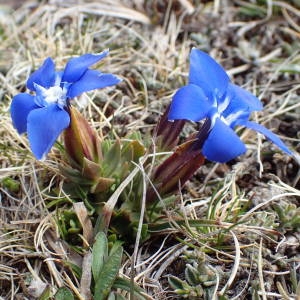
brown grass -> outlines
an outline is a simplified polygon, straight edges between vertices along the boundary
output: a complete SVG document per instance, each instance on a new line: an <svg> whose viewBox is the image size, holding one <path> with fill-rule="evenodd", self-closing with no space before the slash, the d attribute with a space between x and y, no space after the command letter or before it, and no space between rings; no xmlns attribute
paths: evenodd
<svg viewBox="0 0 300 300"><path fill-rule="evenodd" d="M82 257L74 252L67 243L60 238L55 220L55 211L46 207L52 199L69 199L62 187L63 178L58 169L60 157L54 149L45 162L37 162L30 153L26 137L18 135L12 126L9 114L9 107L12 96L24 90L24 84L30 73L39 66L46 57L51 56L61 68L69 57L89 52L99 52L109 47L111 53L99 67L102 71L119 74L125 81L116 87L90 93L86 96L87 105L82 109L94 128L105 133L110 129L115 135L124 136L128 131L139 130L144 133L149 132L176 90L186 82L190 47L195 46L209 52L227 69L233 80L259 96L265 104L265 110L253 117L279 135L292 149L299 152L300 30L299 24L300 14L299 1L267 1L260 6L254 1L217 1L162 1L103 1L62 1L26 2L14 12L1 7L0 34L0 134L1 138L0 201L0 299L37 299L47 285L54 294L58 287L68 286L80 300L80 283L64 262L69 260L81 265ZM214 165L209 163L201 169L185 189L179 206L186 219L186 225L177 225L175 216L169 215L174 227L171 231L162 233L134 250L134 270L129 256L120 272L129 278L134 273L134 280L145 289L151 299L175 299L176 295L167 284L166 275L183 276L186 260L182 257L202 252L197 261L201 261L207 274L213 273L215 280L212 293L214 300L223 295L230 299L294 299L300 298L299 258L300 221L292 226L288 222L299 209L299 171L297 161L277 151L276 147L249 130L243 130L242 137L249 147L247 154L237 159L235 165ZM196 226L193 220L201 222L203 218L211 219L211 223ZM290 218L279 217L278 211L281 207ZM185 131L194 130L191 124Z"/></svg>

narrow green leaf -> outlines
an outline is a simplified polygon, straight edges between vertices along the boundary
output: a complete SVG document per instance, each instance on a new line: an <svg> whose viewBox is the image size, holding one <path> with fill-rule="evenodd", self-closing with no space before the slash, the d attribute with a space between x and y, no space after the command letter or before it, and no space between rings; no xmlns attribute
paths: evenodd
<svg viewBox="0 0 300 300"><path fill-rule="evenodd" d="M108 242L106 236L103 232L99 232L96 236L92 251L92 272L95 282L97 282L99 278L99 275L103 267L104 261L107 259L108 255Z"/></svg>
<svg viewBox="0 0 300 300"><path fill-rule="evenodd" d="M114 288L124 290L130 292L132 287L132 285L131 281L125 278L117 277L114 282L113 285ZM143 292L146 296L146 292L143 289L136 285L133 286L133 287L135 299L139 300L143 300L147 299L142 295Z"/></svg>
<svg viewBox="0 0 300 300"><path fill-rule="evenodd" d="M94 300L104 300L108 296L111 289L114 283L116 277L118 273L121 263L122 256L123 252L123 248L120 246L114 250L105 262L100 272L97 280L95 286Z"/></svg>
<svg viewBox="0 0 300 300"><path fill-rule="evenodd" d="M116 300L126 300L126 298L120 294L116 294Z"/></svg>
<svg viewBox="0 0 300 300"><path fill-rule="evenodd" d="M108 297L107 296L107 300L116 300L116 297L114 293L110 293Z"/></svg>
<svg viewBox="0 0 300 300"><path fill-rule="evenodd" d="M185 277L189 284L193 285L191 286L195 286L200 283L199 282L198 276L199 274L198 270L189 264L186 265L185 273Z"/></svg>
<svg viewBox="0 0 300 300"><path fill-rule="evenodd" d="M175 292L176 293L179 295L181 295L185 298L188 298L186 297L190 294L190 290L178 289L176 289Z"/></svg>
<svg viewBox="0 0 300 300"><path fill-rule="evenodd" d="M114 144L112 146L107 153L104 153L104 162L103 160L104 168L103 167L104 176L102 177L110 177L112 174L117 168L120 162L121 156L121 145L119 140L116 140Z"/></svg>
<svg viewBox="0 0 300 300"><path fill-rule="evenodd" d="M5 177L7 178L4 178L1 182L5 188L6 188L11 192L18 192L20 188L21 185L20 182L12 178L9 177Z"/></svg>
<svg viewBox="0 0 300 300"><path fill-rule="evenodd" d="M46 287L42 294L40 296L38 300L48 300L50 297L50 287L48 287L50 286Z"/></svg>
<svg viewBox="0 0 300 300"><path fill-rule="evenodd" d="M72 293L68 288L64 287L63 288L59 288L55 295L54 294L54 299L57 300L74 300L74 297Z"/></svg>
<svg viewBox="0 0 300 300"><path fill-rule="evenodd" d="M119 251L119 249L122 245L124 243L120 242L122 241L116 240L113 244L109 252L110 257L112 255L117 251Z"/></svg>
<svg viewBox="0 0 300 300"><path fill-rule="evenodd" d="M77 265L69 261L63 261L63 265L71 269L73 275L77 277L76 278L80 279L82 275L82 271L80 267Z"/></svg>
<svg viewBox="0 0 300 300"><path fill-rule="evenodd" d="M171 287L176 290L180 290L184 289L185 285L184 281L183 281L180 279L176 277L171 275L171 276L168 277L168 281Z"/></svg>
<svg viewBox="0 0 300 300"><path fill-rule="evenodd" d="M113 293L110 293L107 299L108 300L126 300L126 298L120 294L112 292Z"/></svg>
<svg viewBox="0 0 300 300"><path fill-rule="evenodd" d="M82 186L86 185L90 185L91 181L91 180L82 176L81 172L73 168L67 166L67 167L60 165L60 170L65 177L66 177L76 184L78 184Z"/></svg>
<svg viewBox="0 0 300 300"><path fill-rule="evenodd" d="M124 143L121 151L121 158L123 165L126 162L131 162L133 160L134 154L134 150L132 146L132 142Z"/></svg>

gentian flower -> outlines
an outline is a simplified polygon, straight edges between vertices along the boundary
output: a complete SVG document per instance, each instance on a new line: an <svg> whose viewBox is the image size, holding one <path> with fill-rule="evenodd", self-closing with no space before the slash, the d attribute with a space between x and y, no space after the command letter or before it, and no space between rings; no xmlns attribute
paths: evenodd
<svg viewBox="0 0 300 300"><path fill-rule="evenodd" d="M189 83L178 90L173 97L168 118L170 120L175 120L182 119L194 121L200 121L205 118L209 119L211 124L206 139L203 144L202 152L207 159L217 162L226 162L242 154L246 151L246 147L234 130L237 125L242 125L261 133L279 147L280 149L288 154L293 154L280 139L274 134L263 126L249 120L251 112L260 110L263 108L259 99L246 90L231 83L229 78L224 69L212 58L207 54L193 47L190 57Z"/></svg>
<svg viewBox="0 0 300 300"><path fill-rule="evenodd" d="M62 131L70 125L70 118L68 108L70 104L70 100L78 96L84 92L113 85L119 83L121 79L112 74L104 74L99 71L89 69L89 67L95 64L108 55L109 51L107 50L97 54L85 54L79 57L71 58L63 71L55 71L55 64L51 58L47 58L41 67L32 74L27 81L26 87L33 93L20 93L13 97L10 110L13 124L19 134L27 132L31 150L37 159L43 159L50 150L56 140Z"/></svg>

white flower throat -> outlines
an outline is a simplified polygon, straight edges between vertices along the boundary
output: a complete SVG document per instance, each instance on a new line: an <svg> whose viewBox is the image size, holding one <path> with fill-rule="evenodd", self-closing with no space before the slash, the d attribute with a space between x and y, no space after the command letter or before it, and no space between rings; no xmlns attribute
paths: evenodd
<svg viewBox="0 0 300 300"><path fill-rule="evenodd" d="M63 88L58 85L53 86L49 88L45 88L37 84L35 84L36 91L37 93L37 97L42 105L56 103L60 106L62 107L66 106L66 99L67 89L63 87Z"/></svg>
<svg viewBox="0 0 300 300"><path fill-rule="evenodd" d="M49 103L56 103L61 105L65 105L66 96L66 92L59 86L54 86L47 89L46 88L43 92L44 100Z"/></svg>
<svg viewBox="0 0 300 300"><path fill-rule="evenodd" d="M224 111L228 108L229 105L231 100L229 96L225 94L223 97L225 97L219 101L218 102L217 98L214 99L213 108L211 114L212 127L215 123L217 118L221 119L227 126L232 127L235 121L245 114L244 110L239 110L233 111L225 117L224 115Z"/></svg>

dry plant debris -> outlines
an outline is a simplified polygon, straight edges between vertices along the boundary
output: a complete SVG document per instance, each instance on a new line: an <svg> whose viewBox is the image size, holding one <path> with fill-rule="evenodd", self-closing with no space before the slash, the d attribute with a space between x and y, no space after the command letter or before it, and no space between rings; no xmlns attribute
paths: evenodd
<svg viewBox="0 0 300 300"><path fill-rule="evenodd" d="M134 0L68 1L28 1L17 4L14 9L1 5L0 36L0 158L0 299L41 299L43 291L48 289L52 295L61 287L67 287L77 299L89 299L86 284L78 279L69 262L82 266L84 260L62 237L58 229L57 216L54 203L64 203L64 207L71 207L72 200L63 188L64 179L60 174L58 166L62 159L57 150L53 150L45 161L37 162L31 154L26 139L18 135L12 126L9 114L9 107L12 96L25 89L24 83L28 76L48 56L55 58L57 65L61 67L70 56L110 48L111 54L101 69L122 76L124 82L116 88L92 92L82 100L86 103L83 112L96 130L112 130L114 134L123 137L129 131L135 129L146 135L151 130L176 89L186 83L190 48L194 46L208 52L220 61L235 82L254 92L264 103L266 109L255 118L278 134L290 147L299 152L300 112L300 4L298 0L284 1L195 0L151 1ZM177 204L186 222L177 223L179 212L167 211L171 228L159 228L149 241L129 249L119 273L124 277L131 278L146 291L148 299L300 299L300 213L299 166L296 161L266 146L269 142L246 130L240 134L251 150L231 164L206 164L185 188ZM194 129L191 125L185 129L185 134ZM86 226L84 235L90 235Z"/></svg>

